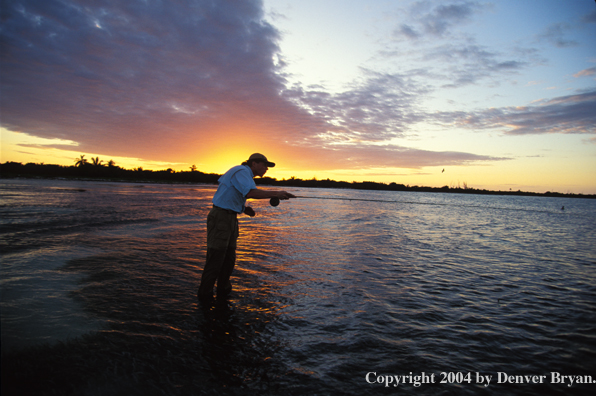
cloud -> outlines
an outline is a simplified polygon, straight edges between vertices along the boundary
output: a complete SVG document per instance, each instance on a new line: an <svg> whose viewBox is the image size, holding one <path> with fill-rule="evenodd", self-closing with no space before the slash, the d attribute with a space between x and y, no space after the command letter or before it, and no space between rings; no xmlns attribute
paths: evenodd
<svg viewBox="0 0 596 396"><path fill-rule="evenodd" d="M417 40L423 38L443 38L450 35L452 27L459 26L471 20L473 15L478 13L483 10L485 6L477 2L468 1L464 2L445 3L434 6L424 0L413 4L408 11L410 24L401 24L394 30L394 36L399 37L404 37L411 40Z"/></svg>
<svg viewBox="0 0 596 396"><path fill-rule="evenodd" d="M381 57L405 64L420 64L421 66L408 73L412 76L424 69L425 84L437 83L436 88L457 88L480 83L482 80L489 79L497 85L504 76L516 73L535 62L536 50L518 49L514 56L490 49L477 43L475 38L463 30L464 25L473 22L474 18L493 6L489 4L472 1L458 2L440 2L418 1L402 12L393 33L393 38L380 53ZM405 50L409 47L410 51Z"/></svg>
<svg viewBox="0 0 596 396"><path fill-rule="evenodd" d="M299 86L289 89L283 93L286 97L311 115L309 122L314 126L313 120L317 120L317 134L307 134L294 142L300 142L300 146L308 149L310 155L298 164L302 169L312 165L312 158L316 158L316 168L323 170L380 168L408 168L417 169L429 166L466 165L476 163L508 160L511 158L490 156L463 152L447 151L441 152L404 147L388 143L396 138L402 138L410 135L412 126L425 120L432 119L433 115L420 110L420 103L431 90L426 86L421 86L405 75L374 72L370 70L362 70L365 78L345 92L333 94L313 88L309 90Z"/></svg>
<svg viewBox="0 0 596 396"><path fill-rule="evenodd" d="M130 1L125 2L79 1L61 2L44 0L24 3L13 1L3 2L6 15L2 30L2 69L5 76L2 81L3 126L43 137L66 137L81 143L82 148L113 150L119 145L136 156L158 155L164 146L173 146L193 134L208 134L238 123L247 113L264 112L279 108L291 112L293 106L278 103L278 94L284 87L284 78L276 73L272 57L277 51L278 32L264 21L260 1L185 2L177 3Z"/></svg>
<svg viewBox="0 0 596 396"><path fill-rule="evenodd" d="M437 7L420 19L426 33L436 36L443 36L453 25L457 25L468 21L473 14L478 11L481 7L478 3L472 2L462 2L464 3L448 4L443 4Z"/></svg>
<svg viewBox="0 0 596 396"><path fill-rule="evenodd" d="M596 23L596 9L588 14L582 17L581 20L584 23Z"/></svg>
<svg viewBox="0 0 596 396"><path fill-rule="evenodd" d="M572 75L577 78L582 77L595 75L596 73L596 66L594 67L588 68L580 71L574 74Z"/></svg>
<svg viewBox="0 0 596 396"><path fill-rule="evenodd" d="M544 40L560 48L575 47L579 43L573 40L569 40L565 38L567 31L571 30L571 28L568 24L564 23L559 23L548 26L542 34L538 35L538 40Z"/></svg>
<svg viewBox="0 0 596 396"><path fill-rule="evenodd" d="M415 106L428 89L402 75L364 71L364 78L342 93L330 94L316 88L288 87L279 57L279 32L263 19L262 3L258 0L232 1L147 2L134 0L123 2L74 0L68 1L43 0L24 2L7 0L3 4L4 19L0 33L3 77L1 102L3 127L38 137L66 139L77 143L79 152L163 161L192 163L217 151L248 150L283 146L296 165L313 168L326 167L391 166L418 167L430 164L452 164L494 160L489 157L464 153L436 153L387 145L389 140L401 136L421 117ZM445 33L451 24L466 19L473 8L473 3L459 3L459 7L439 6L431 15L444 20L443 24L426 18L423 23L434 34ZM313 156L328 159L313 163Z"/></svg>
<svg viewBox="0 0 596 396"><path fill-rule="evenodd" d="M463 112L441 113L436 115L437 120L446 123L451 123L473 129L501 129L507 135L549 134L553 133L566 134L596 134L596 90L541 101L531 106L498 108L469 113Z"/></svg>
<svg viewBox="0 0 596 396"><path fill-rule="evenodd" d="M455 44L448 43L434 48L426 52L424 60L431 64L444 65L441 79L449 81L443 84L443 88L454 88L476 83L485 78L499 75L515 73L528 66L529 62L522 60L503 60L501 54L494 52L473 43Z"/></svg>
<svg viewBox="0 0 596 396"><path fill-rule="evenodd" d="M317 137L315 144L331 145L336 144L377 142L384 141L403 136L405 130L413 123L418 121L416 115L416 105L424 94L425 90L405 77L397 74L379 73L368 70L362 70L366 77L363 81L353 84L349 90L336 94L332 94L319 90L306 90L299 86L285 92L288 99L307 111L315 118L319 120L320 131L312 138Z"/></svg>
<svg viewBox="0 0 596 396"><path fill-rule="evenodd" d="M45 150L52 149L67 150L71 151L77 148L77 146L70 145L66 144L51 144L53 143L45 144L38 143L36 144L31 144L21 143L16 146L28 148L33 148Z"/></svg>
<svg viewBox="0 0 596 396"><path fill-rule="evenodd" d="M394 34L397 36L403 36L409 39L419 39L423 35L414 29L416 28L406 24L402 24L395 30Z"/></svg>
<svg viewBox="0 0 596 396"><path fill-rule="evenodd" d="M317 170L326 170L353 169L360 170L370 168L403 168L418 169L431 166L452 166L457 165L462 166L487 162L510 160L506 157L498 157L461 152L449 151L440 152L413 148L402 147L394 145L339 145L333 150L313 147L309 151L312 155L299 161L300 169L309 169L309 163L316 162Z"/></svg>

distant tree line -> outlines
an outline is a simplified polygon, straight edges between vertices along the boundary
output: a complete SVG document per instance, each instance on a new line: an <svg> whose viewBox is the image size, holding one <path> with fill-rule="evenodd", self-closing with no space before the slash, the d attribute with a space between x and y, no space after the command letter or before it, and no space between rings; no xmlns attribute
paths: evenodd
<svg viewBox="0 0 596 396"><path fill-rule="evenodd" d="M118 167L112 159L105 164L98 157L94 158L89 162L82 154L79 158L75 159L75 165L71 166L51 165L31 163L24 164L15 162L7 162L0 165L0 178L29 177L61 178L140 182L188 183L216 184L221 174L205 173L198 171L195 165L191 166L189 171L175 171L171 168L156 171L150 170L145 170L141 167L130 170ZM329 179L319 180L315 178L308 180L292 177L288 179L279 180L270 177L256 178L255 184L286 187L323 188L355 189L366 190L435 192L450 193L482 194L569 197L596 198L596 195L590 195L552 192L540 193L517 191L500 191L482 190L468 187L467 183L456 187L434 187L412 186L395 183L382 183L370 181L358 182L335 181Z"/></svg>
<svg viewBox="0 0 596 396"><path fill-rule="evenodd" d="M88 160L82 156L75 160L75 166L50 165L30 163L24 164L13 162L0 163L0 174L3 178L14 177L39 177L85 179L102 179L114 181L165 182L208 183L216 183L220 175L214 174L209 174L197 171L195 165L187 172L176 172L170 168L156 171L150 170L145 170L141 167L131 170L118 167L112 159L105 165L98 157Z"/></svg>

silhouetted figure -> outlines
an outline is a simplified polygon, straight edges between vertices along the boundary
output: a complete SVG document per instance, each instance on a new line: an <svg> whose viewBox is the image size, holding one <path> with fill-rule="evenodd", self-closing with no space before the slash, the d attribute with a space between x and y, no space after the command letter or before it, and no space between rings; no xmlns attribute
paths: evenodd
<svg viewBox="0 0 596 396"><path fill-rule="evenodd" d="M246 198L261 199L277 198L282 199L296 198L293 194L279 190L266 191L257 189L253 177L258 176L262 177L270 167L274 167L275 163L269 162L264 155L255 153L245 162L228 170L218 181L219 185L213 199L213 207L207 216L207 255L197 296L200 301L213 301L213 289L217 280L217 298L225 298L230 294L232 287L229 279L233 271L236 255L236 245L239 234L237 214L245 213L251 217L255 216L255 211L250 207L245 206Z"/></svg>

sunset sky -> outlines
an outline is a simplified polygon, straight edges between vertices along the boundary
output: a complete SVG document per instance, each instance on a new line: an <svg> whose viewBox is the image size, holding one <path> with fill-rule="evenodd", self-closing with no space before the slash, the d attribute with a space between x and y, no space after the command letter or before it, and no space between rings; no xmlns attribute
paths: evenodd
<svg viewBox="0 0 596 396"><path fill-rule="evenodd" d="M596 194L596 2L592 0L487 0L476 1L276 0L256 1L74 0L2 1L0 32L1 64L0 72L1 162L9 161L72 165L80 155L114 161L124 168L189 170L193 164L201 171L221 173L259 151L278 164L266 176L385 182L435 187L463 185L483 189Z"/></svg>

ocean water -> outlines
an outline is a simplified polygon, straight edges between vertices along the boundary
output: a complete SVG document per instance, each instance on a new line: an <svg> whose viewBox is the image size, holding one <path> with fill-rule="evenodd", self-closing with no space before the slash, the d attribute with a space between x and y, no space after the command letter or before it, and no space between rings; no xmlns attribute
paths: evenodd
<svg viewBox="0 0 596 396"><path fill-rule="evenodd" d="M164 394L303 394L585 394L596 391L596 200L584 199L318 189L290 189L301 198L284 201L276 208L263 201L249 201L258 213L254 219L241 215L236 269L232 278L234 290L229 300L208 306L197 305L196 293L205 256L206 218L216 186L148 184L52 180L0 180L1 200L0 210L2 353L14 353L28 345L49 344L91 334L114 335L149 344L157 339L187 348L189 356L199 356L203 363L195 368L201 386L184 377L185 391L175 384Z"/></svg>

